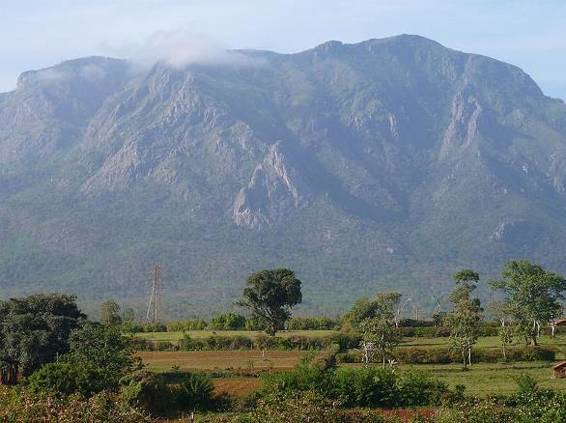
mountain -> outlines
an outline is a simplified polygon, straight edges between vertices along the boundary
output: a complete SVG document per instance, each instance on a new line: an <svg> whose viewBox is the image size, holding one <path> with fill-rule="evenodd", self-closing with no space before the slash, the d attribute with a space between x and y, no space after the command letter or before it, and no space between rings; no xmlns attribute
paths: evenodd
<svg viewBox="0 0 566 423"><path fill-rule="evenodd" d="M418 36L404 35L352 44L333 41L294 55L263 51L234 51L235 63L195 63L179 69L161 63L142 71L124 60L96 57L75 60L21 75L16 91L0 94L0 297L40 290L74 291L89 305L109 296L141 307L148 290L151 266L158 261L163 267L164 300L170 316L212 312L232 305L250 271L282 265L295 269L305 285L305 312L340 311L360 296L387 289L397 289L423 306L432 306L450 286L450 274L463 266L480 270L485 279L495 276L507 259L525 257L566 273L566 104L545 96L534 81L519 68L487 57L459 52Z"/></svg>

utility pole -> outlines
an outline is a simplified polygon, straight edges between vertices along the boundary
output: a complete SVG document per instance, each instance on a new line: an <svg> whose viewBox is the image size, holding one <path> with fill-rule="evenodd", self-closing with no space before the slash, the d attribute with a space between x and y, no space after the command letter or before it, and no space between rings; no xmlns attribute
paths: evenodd
<svg viewBox="0 0 566 423"><path fill-rule="evenodd" d="M155 323L159 322L161 301L160 291L161 287L161 269L159 265L155 265L153 271L152 286L147 309L146 319L148 322Z"/></svg>

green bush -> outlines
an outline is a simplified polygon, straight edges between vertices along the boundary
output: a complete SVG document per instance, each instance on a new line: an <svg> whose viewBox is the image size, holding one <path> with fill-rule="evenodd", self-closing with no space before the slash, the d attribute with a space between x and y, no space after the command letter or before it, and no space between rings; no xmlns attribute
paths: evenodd
<svg viewBox="0 0 566 423"><path fill-rule="evenodd" d="M244 316L233 313L227 313L214 316L213 317L209 325L208 324L209 329L218 330L241 330L245 328L246 323L246 319Z"/></svg>
<svg viewBox="0 0 566 423"><path fill-rule="evenodd" d="M110 388L111 389L116 386L109 386L109 382L105 377L103 370L92 363L87 361L81 362L74 360L69 362L64 361L49 363L45 365L30 376L26 382L29 387L31 392L63 397L78 393L86 397L89 397L96 393Z"/></svg>
<svg viewBox="0 0 566 423"><path fill-rule="evenodd" d="M213 408L213 386L211 380L207 375L198 373L180 373L168 374L162 373L158 374L143 370L132 374L122 380L121 395L124 401L133 406L140 407L155 415L166 415L175 410L182 411L203 410Z"/></svg>
<svg viewBox="0 0 566 423"><path fill-rule="evenodd" d="M174 399L167 385L164 375L151 372L146 370L142 370L126 376L122 379L121 396L124 401L132 406L141 408L153 414L161 414L174 407Z"/></svg>
<svg viewBox="0 0 566 423"><path fill-rule="evenodd" d="M339 321L326 317L293 317L287 321L287 330L331 330L336 329L339 325Z"/></svg>
<svg viewBox="0 0 566 423"><path fill-rule="evenodd" d="M173 385L175 403L178 408L186 410L204 410L209 408L212 406L213 398L213 386L211 380L207 375L200 373L191 373L189 374L183 374L177 384Z"/></svg>
<svg viewBox="0 0 566 423"><path fill-rule="evenodd" d="M333 372L315 364L314 362L314 354L304 359L292 370L283 372L269 373L262 376L262 391L267 394L271 394L279 392L308 391L314 391L326 395L330 394L334 381Z"/></svg>
<svg viewBox="0 0 566 423"><path fill-rule="evenodd" d="M390 407L398 404L398 392L396 384L396 377L393 371L388 368L377 368L373 367L363 368L355 368L341 367L336 370L334 385L334 392L337 397L344 401L345 406L374 407Z"/></svg>
<svg viewBox="0 0 566 423"><path fill-rule="evenodd" d="M427 373L411 370L402 373L398 378L397 383L399 394L399 403L405 406L411 406L440 405L443 399L445 399L450 392L447 383L431 378Z"/></svg>
<svg viewBox="0 0 566 423"><path fill-rule="evenodd" d="M336 356L336 360L338 364L347 363L361 363L362 359L362 355L361 352L357 351L349 351L342 353L338 353Z"/></svg>
<svg viewBox="0 0 566 423"><path fill-rule="evenodd" d="M138 409L123 401L117 394L104 391L87 398L75 395L65 398L57 398L46 396L37 396L26 390L4 389L0 385L0 422L88 422L123 423L149 423L152 419L142 410Z"/></svg>
<svg viewBox="0 0 566 423"><path fill-rule="evenodd" d="M196 319L192 320L186 320L172 321L167 324L167 332L182 332L192 330L204 330L208 327L207 322L201 319Z"/></svg>

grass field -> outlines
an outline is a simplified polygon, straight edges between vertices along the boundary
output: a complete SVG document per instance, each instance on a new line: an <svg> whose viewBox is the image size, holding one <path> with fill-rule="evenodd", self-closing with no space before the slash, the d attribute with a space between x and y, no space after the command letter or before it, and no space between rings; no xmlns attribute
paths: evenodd
<svg viewBox="0 0 566 423"><path fill-rule="evenodd" d="M552 379L551 364L542 362L521 362L517 363L483 363L473 364L469 370L463 372L461 364L423 365L400 365L400 371L414 369L428 372L434 377L446 382L452 387L459 384L466 386L466 393L482 396L508 393L516 390L515 379L522 374L528 374L536 380L541 388L549 388L561 390L566 390L566 379ZM360 366L351 364L347 366Z"/></svg>
<svg viewBox="0 0 566 423"><path fill-rule="evenodd" d="M433 347L448 346L450 340L446 337L438 337L434 338L422 337L416 337L412 338L404 338L403 342L399 345L402 347L416 346L420 347ZM554 338L547 336L540 337L540 345L545 346L551 346L566 349L566 335L559 335ZM489 337L483 337L479 338L476 347L485 348L501 348L500 338L497 336L491 336ZM521 346L525 344L519 339L515 339L514 345Z"/></svg>
<svg viewBox="0 0 566 423"><path fill-rule="evenodd" d="M245 351L145 352L138 353L151 371L170 371L174 366L183 371L195 370L206 371L240 371L254 373L261 371L281 370L293 368L306 353L298 351L266 351L265 355L257 350ZM465 385L468 393L481 396L513 392L516 388L515 378L524 372L537 380L541 387L566 390L566 379L551 379L551 363L535 362L533 363L475 363L469 371L462 371L460 364L437 365L401 365L400 370L415 368L429 372L435 377L446 382L452 387L458 384ZM219 393L225 392L235 396L245 396L259 387L260 381L257 377L234 377L214 379L215 391ZM426 338L405 338L400 348L412 347L431 348L448 346L448 338ZM242 331L189 331L190 336L194 338L206 338L214 335L255 337L262 332ZM558 360L566 358L566 335L561 335L554 338L542 337L540 344L544 346L552 346L558 349ZM183 332L166 332L162 333L143 333L135 335L153 341L165 341L176 342L183 336ZM331 331L285 331L277 335L282 337L299 336L321 337L336 333ZM487 348L500 348L499 337L481 337L476 347Z"/></svg>
<svg viewBox="0 0 566 423"><path fill-rule="evenodd" d="M435 377L446 382L453 387L458 384L465 385L468 393L483 396L490 394L499 394L512 392L516 389L515 378L524 373L528 374L537 380L541 387L566 390L566 379L551 379L551 364L542 362L497 364L483 363L474 364L470 370L463 372L460 364L437 365L414 365L400 366L400 370L416 369L426 371ZM282 370L291 368L296 365L304 353L296 351L267 351L264 358L259 351L213 351L211 352L144 352L139 354L150 370L157 371L164 371L171 370L172 366L178 366L180 370L186 371L191 370L210 371L215 370L242 370L254 372L264 370ZM225 392L239 396L246 394L259 387L259 379L252 377L232 377L228 378L215 379L215 387L218 392ZM357 364L351 364L347 366L360 366Z"/></svg>
<svg viewBox="0 0 566 423"><path fill-rule="evenodd" d="M418 347L422 348L449 347L449 340L447 337L416 337L412 338L404 338L399 347ZM215 335L220 336L244 336L253 338L263 334L263 332L253 331L191 331L185 332L195 339L211 337ZM169 342L176 343L184 336L184 332L148 332L146 333L137 333L135 336L146 340L158 342ZM541 337L540 342L541 346L552 346L558 348L557 359L566 359L566 334L562 334L553 338L546 336ZM337 331L321 330L311 330L307 331L280 331L277 336L282 337L302 336L305 337L323 337L338 333ZM476 345L479 348L500 348L500 339L496 336L489 337L481 337ZM524 345L520 339L516 339L514 346L520 346Z"/></svg>

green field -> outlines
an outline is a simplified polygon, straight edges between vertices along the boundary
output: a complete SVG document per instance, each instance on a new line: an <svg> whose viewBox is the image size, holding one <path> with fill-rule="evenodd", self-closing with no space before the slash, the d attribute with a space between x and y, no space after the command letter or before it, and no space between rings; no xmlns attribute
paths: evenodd
<svg viewBox="0 0 566 423"><path fill-rule="evenodd" d="M520 362L516 363L475 363L469 371L462 371L461 364L415 365L400 365L400 370L413 369L425 370L437 378L446 382L452 387L458 384L465 385L468 393L481 396L508 393L516 389L515 379L521 374L526 373L536 379L542 387L566 390L566 379L552 379L551 374L551 363L541 362ZM289 369L294 366L305 353L297 351L266 351L264 356L261 351L206 351L184 352L144 352L139 354L150 369L156 371L168 371L174 366L182 370L205 370L242 371L251 372ZM405 338L399 348L417 347L422 348L448 347L449 342L448 338L415 337L417 338ZM256 337L263 332L245 331L189 331L188 334L193 338L204 338L216 335L221 336L239 336ZM554 338L543 336L540 341L541 346L552 346L558 350L557 360L566 359L566 335L562 334ZM183 332L136 333L137 337L153 341L167 341L175 343L183 337ZM281 337L301 336L308 337L324 337L338 332L320 330L322 331L282 331L277 335ZM480 348L500 348L500 341L497 336L479 338L476 346ZM250 380L249 384L256 386L257 382ZM231 382L226 381L226 386L232 386ZM523 346L518 341L514 346ZM359 364L344 364L350 366L356 366Z"/></svg>
<svg viewBox="0 0 566 423"><path fill-rule="evenodd" d="M431 348L444 347L449 347L449 339L445 337L427 338L429 337L415 337L413 338L405 338L399 347L401 348L408 347ZM566 334L561 334L553 338L549 336L544 336L540 338L540 345L543 346L552 347L557 349L557 359L566 359ZM483 337L479 338L476 347L481 348L501 348L501 342L499 336L492 336L488 337ZM515 342L509 346L518 347L526 345L519 339L515 339Z"/></svg>
<svg viewBox="0 0 566 423"><path fill-rule="evenodd" d="M195 330L184 332L156 332L136 333L135 337L157 342L169 342L176 343L186 334L195 339L211 337L212 336L244 336L252 338L265 334L263 332L255 331L223 331ZM422 348L449 347L449 340L447 337L414 337L410 338L404 338L399 347L418 347ZM541 337L540 341L540 345L545 346L551 346L558 349L557 359L566 359L566 334L561 334L553 338L546 336ZM322 330L312 330L298 331L281 331L276 336L283 337L301 336L306 337L324 337L339 333L338 331ZM496 336L482 337L477 342L476 347L481 348L500 348L500 339ZM520 346L525 345L517 338L512 346Z"/></svg>
<svg viewBox="0 0 566 423"><path fill-rule="evenodd" d="M540 362L518 363L480 363L472 365L471 369L463 372L461 364L431 365L399 365L401 371L412 369L423 370L435 377L446 382L452 387L459 384L466 385L466 393L482 396L512 392L516 389L515 378L524 373L529 375L536 379L541 387L566 390L566 379L555 379L551 377L551 363ZM295 365L305 353L296 351L267 351L264 357L260 351L217 351L199 352L144 352L139 354L142 359L149 369L155 371L169 371L174 366L183 371L197 370L202 371L214 371L218 370L256 372L260 371L289 369ZM345 364L345 366L360 366L360 364Z"/></svg>
<svg viewBox="0 0 566 423"><path fill-rule="evenodd" d="M516 390L515 378L522 374L528 374L537 380L540 387L566 390L566 379L555 379L551 377L551 363L539 362L521 362L517 363L483 363L473 364L469 371L463 371L461 364L423 365L400 366L401 370L410 369L425 370L435 377L447 383L452 387L459 384L466 385L466 393L482 396L497 394L509 393Z"/></svg>

